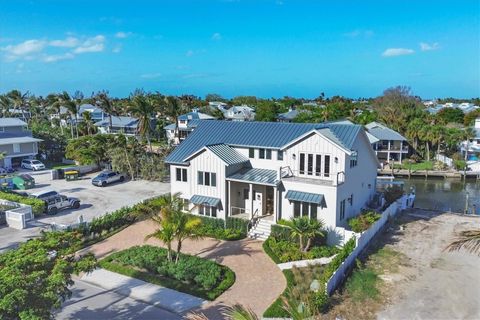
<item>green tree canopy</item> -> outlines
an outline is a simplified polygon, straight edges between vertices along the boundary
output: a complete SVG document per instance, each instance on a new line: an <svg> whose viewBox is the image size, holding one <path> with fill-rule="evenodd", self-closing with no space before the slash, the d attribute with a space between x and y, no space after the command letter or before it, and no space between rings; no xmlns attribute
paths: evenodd
<svg viewBox="0 0 480 320"><path fill-rule="evenodd" d="M92 254L81 257L75 257L75 252L79 249L82 239L82 234L75 232L46 232L41 237L21 244L17 249L10 250L0 255L0 319L52 319L54 310L60 307L62 302L70 297L71 293L68 287L73 285L72 274L92 271L96 265L96 261Z"/></svg>

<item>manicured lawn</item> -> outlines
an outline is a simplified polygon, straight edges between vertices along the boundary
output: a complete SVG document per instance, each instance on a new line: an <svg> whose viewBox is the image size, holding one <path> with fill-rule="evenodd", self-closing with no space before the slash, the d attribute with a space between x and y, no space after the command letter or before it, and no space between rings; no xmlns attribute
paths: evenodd
<svg viewBox="0 0 480 320"><path fill-rule="evenodd" d="M399 164L394 165L394 168L399 169L403 169L407 170L411 169L412 171L429 170L433 170L433 162L431 161L421 161L423 162L413 163L411 164L407 162L403 162L401 165Z"/></svg>
<svg viewBox="0 0 480 320"><path fill-rule="evenodd" d="M159 247L145 245L143 246L136 246L113 254L100 261L100 266L105 269L182 292L212 301L234 284L235 278L234 272L227 267L221 265L209 260L181 253L178 263L170 262L167 259L167 250Z"/></svg>

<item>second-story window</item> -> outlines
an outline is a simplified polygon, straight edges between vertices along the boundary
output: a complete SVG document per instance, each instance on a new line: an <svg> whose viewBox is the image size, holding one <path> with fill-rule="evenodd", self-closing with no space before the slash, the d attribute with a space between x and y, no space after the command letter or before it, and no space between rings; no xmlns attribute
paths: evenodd
<svg viewBox="0 0 480 320"><path fill-rule="evenodd" d="M266 159L272 159L272 151L271 149L267 149L266 152Z"/></svg>
<svg viewBox="0 0 480 320"><path fill-rule="evenodd" d="M325 177L329 177L330 175L330 157L329 155L325 155L324 160L324 175Z"/></svg>
<svg viewBox="0 0 480 320"><path fill-rule="evenodd" d="M283 160L283 152L282 150L278 150L277 153L277 160L281 160L279 161Z"/></svg>
<svg viewBox="0 0 480 320"><path fill-rule="evenodd" d="M187 169L177 168L176 169L176 181L188 182L187 181Z"/></svg>
<svg viewBox="0 0 480 320"><path fill-rule="evenodd" d="M265 149L259 149L259 158L261 159L265 159Z"/></svg>
<svg viewBox="0 0 480 320"><path fill-rule="evenodd" d="M253 148L249 148L249 158L254 158L255 156L255 149Z"/></svg>
<svg viewBox="0 0 480 320"><path fill-rule="evenodd" d="M356 166L357 166L358 162L357 160L358 158L358 153L355 151L353 151L350 157L350 168L352 168Z"/></svg>
<svg viewBox="0 0 480 320"><path fill-rule="evenodd" d="M208 172L198 171L197 176L197 182L200 186L201 185L216 187L216 173L210 172Z"/></svg>

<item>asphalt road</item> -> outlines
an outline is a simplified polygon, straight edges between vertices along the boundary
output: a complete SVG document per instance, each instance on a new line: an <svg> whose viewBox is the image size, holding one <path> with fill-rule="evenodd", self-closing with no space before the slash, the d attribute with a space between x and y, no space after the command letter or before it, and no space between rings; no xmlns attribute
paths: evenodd
<svg viewBox="0 0 480 320"><path fill-rule="evenodd" d="M109 291L91 284L79 280L75 280L75 284L72 288L72 297L67 301L59 312L55 315L55 319L77 319L92 320L117 319L121 320L126 319L159 320L180 320L182 317L165 310L140 301L137 301L125 296L119 294L113 291Z"/></svg>
<svg viewBox="0 0 480 320"><path fill-rule="evenodd" d="M130 206L148 198L166 193L170 191L170 184L166 183L139 180L113 184L103 188L91 185L91 180L96 174L85 176L80 180L68 182L64 180L51 180L50 171L48 170L38 172L34 172L22 170L28 173L34 177L36 182L36 188L26 191L32 193L47 190L54 190L65 195L79 198L82 203L79 209L68 209L61 211L56 216L51 216L45 215L29 224L29 228L22 230L17 230L10 228L4 226L0 227L0 252L38 235L42 229L50 230L50 223L63 224L69 224L77 222L80 215L83 216L84 221L90 221L94 218L121 208L125 206Z"/></svg>

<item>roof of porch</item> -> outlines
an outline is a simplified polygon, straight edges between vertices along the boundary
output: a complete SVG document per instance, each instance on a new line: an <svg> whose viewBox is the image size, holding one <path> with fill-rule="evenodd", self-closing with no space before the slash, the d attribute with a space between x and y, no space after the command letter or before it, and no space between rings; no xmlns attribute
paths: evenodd
<svg viewBox="0 0 480 320"><path fill-rule="evenodd" d="M279 181L276 170L265 169L255 168L244 168L227 177L226 180L233 181L249 183L265 185L274 186L278 185Z"/></svg>

